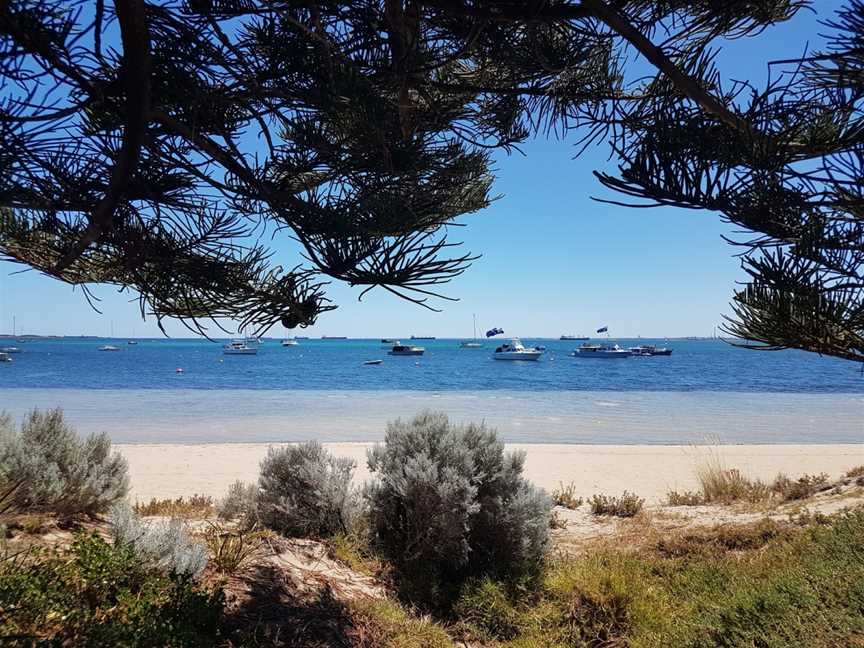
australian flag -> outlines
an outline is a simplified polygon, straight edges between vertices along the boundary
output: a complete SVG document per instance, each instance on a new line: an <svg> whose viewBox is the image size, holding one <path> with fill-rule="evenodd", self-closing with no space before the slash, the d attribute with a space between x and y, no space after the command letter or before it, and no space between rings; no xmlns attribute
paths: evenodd
<svg viewBox="0 0 864 648"><path fill-rule="evenodd" d="M600 333L604 333L608 331L608 327L606 326L600 328L595 332Z"/></svg>
<svg viewBox="0 0 864 648"><path fill-rule="evenodd" d="M504 332L503 329L499 328L493 328L487 331L486 332L486 338L505 333Z"/></svg>

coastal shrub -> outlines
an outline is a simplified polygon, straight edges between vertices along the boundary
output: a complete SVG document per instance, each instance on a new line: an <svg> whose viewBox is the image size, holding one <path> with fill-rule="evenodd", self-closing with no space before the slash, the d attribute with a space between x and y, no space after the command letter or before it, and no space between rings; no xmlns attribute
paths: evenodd
<svg viewBox="0 0 864 648"><path fill-rule="evenodd" d="M14 637L10 645L29 646L125 646L141 648L204 648L219 644L224 598L222 590L201 587L188 578L165 574L141 562L131 546L120 544L112 545L97 534L77 534L70 547L51 550L32 550L25 559L0 561L0 639Z"/></svg>
<svg viewBox="0 0 864 648"><path fill-rule="evenodd" d="M446 606L467 578L485 575L507 577L534 573L548 548L551 499L522 477L525 453L506 453L495 431L483 425L454 426L444 414L426 412L408 421L397 420L388 424L384 443L375 445L368 453L368 465L375 478L365 489L369 520L376 546L393 565L403 593L418 602Z"/></svg>
<svg viewBox="0 0 864 648"><path fill-rule="evenodd" d="M853 478L864 477L864 465L860 465L854 467L850 469L845 473L845 477L849 478Z"/></svg>
<svg viewBox="0 0 864 648"><path fill-rule="evenodd" d="M271 447L266 457L262 460L257 493L257 514L264 525L282 534L300 537L328 537L340 532L348 532L353 513L355 494L350 485L355 465L352 459L335 457L316 441L276 449Z"/></svg>
<svg viewBox="0 0 864 648"><path fill-rule="evenodd" d="M110 439L106 434L94 434L82 439L65 420L62 409L45 411L34 410L27 414L18 430L9 417L0 418L0 484L21 483L13 495L13 503L19 511L50 511L63 515L85 514L91 516L104 512L114 503L124 498L128 490L128 469L126 460L117 453L112 453Z"/></svg>
<svg viewBox="0 0 864 648"><path fill-rule="evenodd" d="M193 518L201 518L210 517L214 511L213 497L195 494L188 498L182 496L174 499L161 499L151 498L150 502L142 503L136 502L134 509L137 514L143 516L159 516Z"/></svg>
<svg viewBox="0 0 864 648"><path fill-rule="evenodd" d="M644 504L644 499L640 498L635 494L624 491L622 495L617 497L600 494L595 494L589 502L592 514L597 515L601 515L623 517L633 517L641 510Z"/></svg>
<svg viewBox="0 0 864 648"><path fill-rule="evenodd" d="M772 491L769 485L758 479L752 480L736 469L726 469L717 461L711 461L697 469L697 478L700 484L702 498L705 503L729 503L735 501L759 502L772 498Z"/></svg>
<svg viewBox="0 0 864 648"><path fill-rule="evenodd" d="M192 541L185 529L183 521L175 518L164 522L143 521L128 504L123 503L113 506L110 512L110 529L116 544L130 547L141 562L166 573L196 579L200 576L207 564L207 552L203 545Z"/></svg>
<svg viewBox="0 0 864 648"><path fill-rule="evenodd" d="M676 491L669 491L667 494L667 504L670 506L695 506L704 504L704 499L701 493L698 493L690 491L684 491L680 492Z"/></svg>
<svg viewBox="0 0 864 648"><path fill-rule="evenodd" d="M564 485L562 481L557 489L553 490L552 495L552 500L554 505L563 507L568 509L575 510L584 504L584 498L576 496L576 487L574 482Z"/></svg>
<svg viewBox="0 0 864 648"><path fill-rule="evenodd" d="M241 525L246 528L251 528L257 520L257 505L258 489L256 484L248 484L240 480L236 480L229 486L226 496L216 504L217 515L223 520L239 520Z"/></svg>
<svg viewBox="0 0 864 648"><path fill-rule="evenodd" d="M812 496L817 493L827 489L831 486L828 475L825 472L817 475L812 475L806 474L794 480L783 474L779 474L775 479L771 486L771 490L776 493L786 501L805 499Z"/></svg>

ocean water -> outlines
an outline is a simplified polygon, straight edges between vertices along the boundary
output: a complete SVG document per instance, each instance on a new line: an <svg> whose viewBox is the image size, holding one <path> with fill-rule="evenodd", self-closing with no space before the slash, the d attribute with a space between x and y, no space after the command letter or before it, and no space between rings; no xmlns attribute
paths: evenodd
<svg viewBox="0 0 864 648"><path fill-rule="evenodd" d="M459 349L457 340L417 341L428 350L422 358L388 356L378 340L301 340L299 346L284 348L276 341L267 341L256 356L223 356L220 344L199 340L143 340L133 347L118 339L119 352L98 352L105 340L43 340L26 343L11 363L0 364L0 408L20 419L31 408L61 407L81 431L106 431L117 443L186 443L299 441L314 438L324 441L380 441L388 421L427 409L444 411L456 421L487 421L509 442L643 444L756 443L864 443L864 376L855 364L792 351L774 353L745 351L715 340L637 341L667 344L675 349L671 357L588 360L568 356L579 342L524 340L546 344L548 352L540 362L511 363L491 360L493 341L481 349ZM363 366L368 359L384 359L382 366Z"/></svg>
<svg viewBox="0 0 864 648"><path fill-rule="evenodd" d="M123 340L86 339L42 340L19 345L23 352L14 356L14 363L0 364L0 388L124 389L273 390L496 391L607 391L843 393L864 394L864 377L858 364L797 351L759 352L740 349L719 340L618 340L623 347L647 342L674 347L672 357L634 357L623 360L577 359L569 355L580 342L526 339L525 344L540 343L547 346L547 354L538 362L500 362L490 358L496 342L490 339L482 349L459 349L457 340L426 340L416 342L427 349L422 357L392 357L378 340L301 340L297 347L281 347L277 340L268 340L256 356L224 356L219 343L202 340L143 340L131 347ZM97 347L110 342L121 348L120 352L99 352ZM383 365L363 366L364 360L383 359Z"/></svg>

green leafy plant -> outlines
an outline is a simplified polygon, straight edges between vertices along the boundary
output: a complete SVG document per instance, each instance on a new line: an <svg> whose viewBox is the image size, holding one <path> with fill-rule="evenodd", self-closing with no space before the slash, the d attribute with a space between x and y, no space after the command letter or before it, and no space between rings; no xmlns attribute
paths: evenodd
<svg viewBox="0 0 864 648"><path fill-rule="evenodd" d="M572 510L578 508L584 504L584 498L577 496L575 483L571 482L565 486L562 481L557 489L553 490L551 497L554 505L564 507Z"/></svg>

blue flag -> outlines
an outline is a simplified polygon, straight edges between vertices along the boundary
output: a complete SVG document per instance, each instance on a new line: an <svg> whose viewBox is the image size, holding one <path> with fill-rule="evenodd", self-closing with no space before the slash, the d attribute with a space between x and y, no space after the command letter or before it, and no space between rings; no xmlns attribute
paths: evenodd
<svg viewBox="0 0 864 648"><path fill-rule="evenodd" d="M503 329L499 328L493 328L487 331L486 332L486 338L505 333L504 332Z"/></svg>
<svg viewBox="0 0 864 648"><path fill-rule="evenodd" d="M599 333L603 333L608 331L608 327L606 326L600 328L595 332Z"/></svg>

